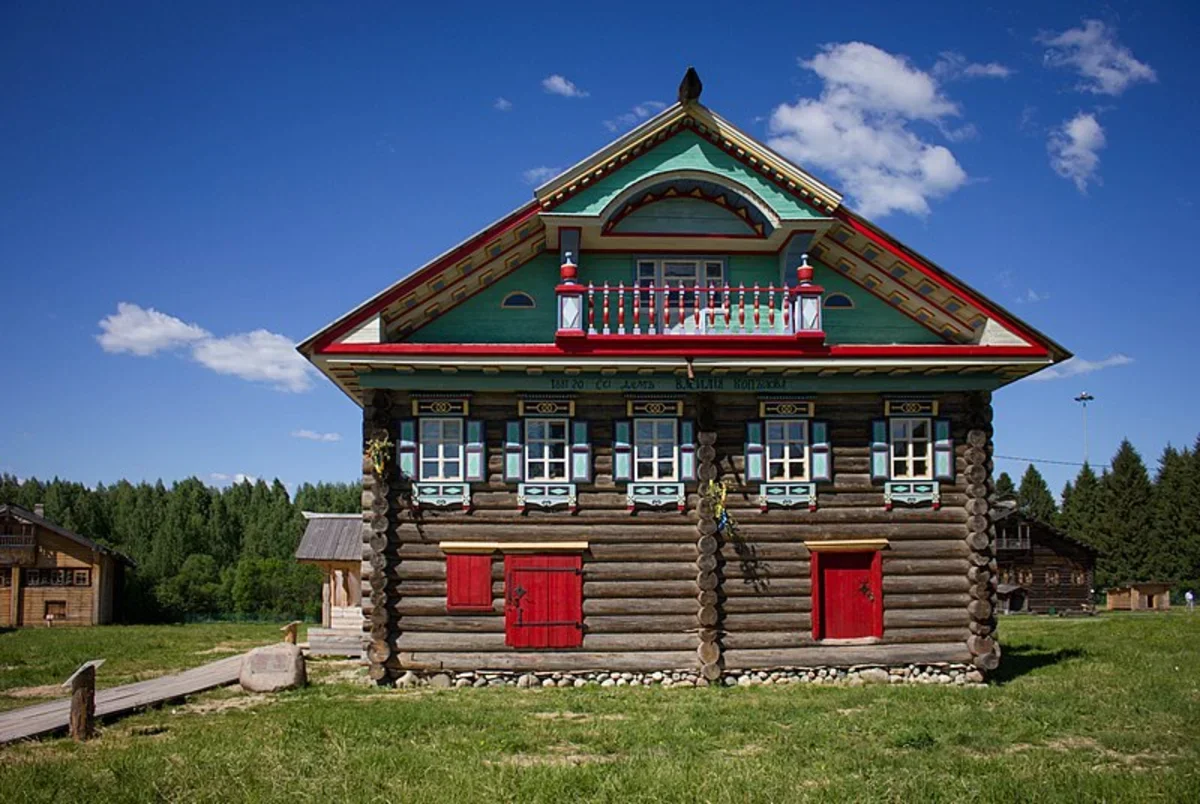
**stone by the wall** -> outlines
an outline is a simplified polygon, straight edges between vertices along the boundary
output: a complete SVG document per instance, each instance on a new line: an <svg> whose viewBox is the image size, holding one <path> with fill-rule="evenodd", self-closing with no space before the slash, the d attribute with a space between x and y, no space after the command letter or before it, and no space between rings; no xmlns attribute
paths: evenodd
<svg viewBox="0 0 1200 804"><path fill-rule="evenodd" d="M298 645L287 643L280 643L253 649L244 658L239 678L239 682L244 689L251 692L273 692L301 687L307 683L305 659Z"/></svg>

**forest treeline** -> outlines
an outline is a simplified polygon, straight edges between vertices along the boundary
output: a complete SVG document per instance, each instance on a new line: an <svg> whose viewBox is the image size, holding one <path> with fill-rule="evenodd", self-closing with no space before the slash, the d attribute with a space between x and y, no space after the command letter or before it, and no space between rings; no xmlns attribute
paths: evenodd
<svg viewBox="0 0 1200 804"><path fill-rule="evenodd" d="M1177 449L1169 445L1163 450L1152 477L1139 453L1127 440L1122 442L1107 468L1098 475L1091 466L1084 464L1075 478L1063 487L1060 506L1035 465L1028 465L1018 487L1007 473L1000 473L996 483L996 496L1014 498L1022 509L1034 517L1058 527L1070 536L1097 549L1096 586L1100 589L1130 581L1163 581L1200 591L1200 436L1192 448Z"/></svg>
<svg viewBox="0 0 1200 804"><path fill-rule="evenodd" d="M298 564L292 557L306 526L301 511L351 513L361 510L360 484L301 484L293 498L281 482L242 482L223 488L214 488L193 477L166 486L163 482L132 484L126 481L93 487L56 478L46 482L0 474L0 503L13 503L30 510L42 502L47 519L122 552L138 565L127 574L122 613L127 621L149 622L227 616L273 619L300 617L315 619L320 613L321 577L315 566Z"/></svg>

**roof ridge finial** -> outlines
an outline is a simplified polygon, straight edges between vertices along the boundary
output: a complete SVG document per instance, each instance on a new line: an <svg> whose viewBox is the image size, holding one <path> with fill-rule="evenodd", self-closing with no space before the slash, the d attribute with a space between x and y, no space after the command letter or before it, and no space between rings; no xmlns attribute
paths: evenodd
<svg viewBox="0 0 1200 804"><path fill-rule="evenodd" d="M697 72L693 66L689 66L679 86L678 95L678 100L680 104L685 104L698 102L703 88L703 84Z"/></svg>

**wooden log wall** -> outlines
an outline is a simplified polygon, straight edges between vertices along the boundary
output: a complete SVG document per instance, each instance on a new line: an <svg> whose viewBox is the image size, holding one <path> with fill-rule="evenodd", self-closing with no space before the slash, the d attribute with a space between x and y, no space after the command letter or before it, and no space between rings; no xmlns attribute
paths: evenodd
<svg viewBox="0 0 1200 804"><path fill-rule="evenodd" d="M965 454L968 499L967 544L970 549L969 594L972 599L968 606L971 635L966 642L976 668L987 671L996 670L1000 660L1000 647L995 638L998 571L997 561L994 556L995 526L990 513L990 503L994 490L993 471L992 408L988 392L969 395L967 413L967 448Z"/></svg>
<svg viewBox="0 0 1200 804"><path fill-rule="evenodd" d="M371 676L384 683L409 670L647 670L693 668L714 679L724 668L861 663L967 662L990 651L990 643L976 642L977 654L968 651L968 636L989 637L990 599L968 574L988 552L967 543L968 530L990 481L990 405L985 440L988 461L971 462L968 420L976 394L940 394L941 414L953 420L958 480L942 484L942 507L884 509L882 487L869 479L869 421L882 415L882 397L871 393L818 396L815 417L830 421L834 482L819 486L818 509L758 510L756 484L743 483L744 421L758 417L754 394L693 395L686 398L684 416L698 420L698 471L735 485L726 502L740 526L737 541L716 532L711 509L701 504L693 486L684 515L672 509L626 512L625 485L612 483L612 421L626 418L624 397L612 393L577 396L577 416L591 423L594 482L578 485L579 514L534 508L523 514L516 510L516 487L503 481L504 422L517 417L515 395L483 392L472 397L470 418L486 421L489 482L473 485L473 511L425 508L415 512L407 503L393 466L386 477L378 477L364 464L364 612L370 627ZM513 650L503 644L503 559L493 561L493 607L491 613L449 614L445 611L445 560L437 544L442 541L561 541L587 539L583 582L585 629L580 649L547 651ZM823 646L812 641L810 566L805 539L882 538L891 540L883 559L884 635L877 645ZM410 410L410 397L402 392L372 391L364 409L364 440L381 431L396 441L394 421Z"/></svg>

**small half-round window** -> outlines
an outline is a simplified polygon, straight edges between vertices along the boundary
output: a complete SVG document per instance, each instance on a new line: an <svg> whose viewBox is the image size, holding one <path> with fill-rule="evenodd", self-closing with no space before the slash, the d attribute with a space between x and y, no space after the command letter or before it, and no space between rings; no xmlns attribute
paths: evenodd
<svg viewBox="0 0 1200 804"><path fill-rule="evenodd" d="M527 293L518 291L509 294L502 300L501 307L504 309L533 308L537 306L533 297Z"/></svg>
<svg viewBox="0 0 1200 804"><path fill-rule="evenodd" d="M850 309L855 307L853 300L847 295L843 293L834 293L827 296L824 301L824 307L828 309Z"/></svg>

